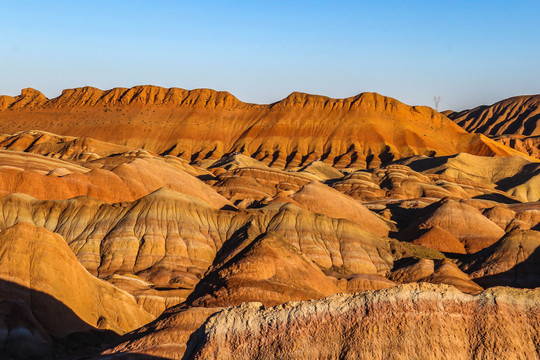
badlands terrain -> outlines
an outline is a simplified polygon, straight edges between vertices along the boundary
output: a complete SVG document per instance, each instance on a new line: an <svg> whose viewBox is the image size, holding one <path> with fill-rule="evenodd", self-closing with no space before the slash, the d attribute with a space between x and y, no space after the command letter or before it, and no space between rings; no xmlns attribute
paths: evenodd
<svg viewBox="0 0 540 360"><path fill-rule="evenodd" d="M540 159L540 96L522 96L466 111L439 113L428 107L413 107L372 92L341 100L297 92L271 105L246 104L227 92L141 86L103 91L89 87L65 90L58 98L48 99L35 89L24 89L20 95L0 97L0 355L14 359L540 359Z"/></svg>

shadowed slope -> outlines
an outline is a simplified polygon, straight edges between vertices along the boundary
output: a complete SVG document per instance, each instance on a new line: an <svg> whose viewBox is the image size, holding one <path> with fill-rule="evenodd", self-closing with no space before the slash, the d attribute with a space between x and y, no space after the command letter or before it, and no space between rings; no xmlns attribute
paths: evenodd
<svg viewBox="0 0 540 360"><path fill-rule="evenodd" d="M90 330L95 328L108 329L121 333L132 330L153 319L153 317L138 305L132 296L108 283L93 277L79 264L75 256L61 237L42 228L25 223L20 223L0 232L0 279L21 285L17 287L3 287L0 297L6 299L22 300L29 306L40 323L54 336L64 336L73 332ZM33 296L32 291L38 291L50 295L50 299L43 296L43 302L40 302L38 297ZM64 305L63 310L50 301L51 299Z"/></svg>
<svg viewBox="0 0 540 360"><path fill-rule="evenodd" d="M463 260L462 267L475 281L484 286L507 286L533 288L540 286L540 232L531 230L514 230L506 235L500 240L486 249Z"/></svg>

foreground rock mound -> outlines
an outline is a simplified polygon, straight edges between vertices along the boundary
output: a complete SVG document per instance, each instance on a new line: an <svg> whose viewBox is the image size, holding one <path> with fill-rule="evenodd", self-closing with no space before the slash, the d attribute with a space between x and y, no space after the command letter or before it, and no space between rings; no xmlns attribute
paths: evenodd
<svg viewBox="0 0 540 360"><path fill-rule="evenodd" d="M353 295L333 295L325 299L290 303L266 309L257 303L249 303L238 307L225 309L208 318L200 328L192 334L187 343L178 326L185 317L185 312L169 312L142 331L129 334L125 342L106 352L110 354L118 353L118 358L135 358L144 354L175 359L187 358L200 359L242 359L265 358L296 359L482 359L513 359L536 358L540 349L540 317L539 290L517 290L498 288L473 296L464 294L449 286L424 284L410 284L383 290L365 292ZM201 314L203 319L216 310ZM185 347L186 353L176 352ZM175 340L179 346L174 348Z"/></svg>

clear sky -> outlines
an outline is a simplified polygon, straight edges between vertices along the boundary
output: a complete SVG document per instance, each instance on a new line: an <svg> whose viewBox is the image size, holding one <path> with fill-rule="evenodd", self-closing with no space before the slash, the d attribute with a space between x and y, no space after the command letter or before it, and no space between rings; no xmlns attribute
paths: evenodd
<svg viewBox="0 0 540 360"><path fill-rule="evenodd" d="M21 88L32 87L42 91L50 98L59 95L62 89L89 85L104 89L147 84L190 89L203 87L229 91L243 101L268 103L281 99L294 90L336 97L349 97L368 90L391 96L409 104L433 105L433 95L441 96L440 109L462 109L493 102L515 95L540 93L540 1L395 1L391 0L367 1L167 1L163 0L149 1L48 1L0 0L0 94L17 95Z"/></svg>

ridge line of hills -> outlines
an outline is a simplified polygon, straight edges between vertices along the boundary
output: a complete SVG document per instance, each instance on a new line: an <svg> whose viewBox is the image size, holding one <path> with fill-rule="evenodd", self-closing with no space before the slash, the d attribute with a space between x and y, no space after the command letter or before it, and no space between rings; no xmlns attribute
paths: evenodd
<svg viewBox="0 0 540 360"><path fill-rule="evenodd" d="M34 89L25 89L19 97L0 97L0 133L13 134L21 131L40 130L65 136L88 137L134 148L140 148L164 155L178 156L193 162L218 159L225 155L242 153L274 167L288 168L305 165L319 159L337 168L374 168L399 158L418 155L441 156L464 152L476 155L493 156L525 155L480 134L470 134L443 115L428 107L412 107L391 98L374 93L364 93L350 98L338 99L295 92L279 102L267 105L245 104L228 93L205 89L187 90L176 88L169 89L153 86L138 86L130 89L118 88L104 91L88 87L66 90L58 97L50 100Z"/></svg>
<svg viewBox="0 0 540 360"><path fill-rule="evenodd" d="M0 110L12 109L11 110L34 108L51 108L93 106L125 106L129 105L156 106L162 105L187 106L195 105L231 107L235 106L268 108L276 106L290 106L294 105L332 107L340 106L349 107L361 105L363 99L374 100L382 103L388 107L394 107L403 103L393 98L387 97L374 92L363 92L351 97L341 98L333 98L326 96L294 91L283 99L267 104L260 104L243 102L227 91L221 91L205 88L200 88L189 90L176 87L168 88L151 85L140 85L129 88L117 87L107 90L103 90L89 86L68 89L64 89L60 95L54 98L50 99L38 90L31 88L22 89L21 94L16 96L0 95ZM424 110L436 112L428 106L411 106L418 111Z"/></svg>

